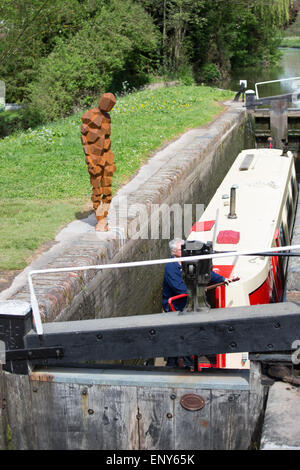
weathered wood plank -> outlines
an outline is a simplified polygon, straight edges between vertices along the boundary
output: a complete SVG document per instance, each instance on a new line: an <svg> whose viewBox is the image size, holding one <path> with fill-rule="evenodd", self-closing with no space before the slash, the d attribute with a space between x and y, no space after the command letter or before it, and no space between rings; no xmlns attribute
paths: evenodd
<svg viewBox="0 0 300 470"><path fill-rule="evenodd" d="M66 450L71 449L77 450L83 448L85 437L85 430L83 424L83 415L81 405L81 387L77 384L42 382L32 381L34 400L33 398L35 426L41 431L37 437L37 448L41 450L51 449L60 450Z"/></svg>
<svg viewBox="0 0 300 470"><path fill-rule="evenodd" d="M1 364L0 367L0 450L4 450L7 448L6 435L7 422L6 411L6 402L4 388L4 382L3 373L1 369Z"/></svg>
<svg viewBox="0 0 300 470"><path fill-rule="evenodd" d="M93 449L110 450L115 449L124 450L131 449L138 450L137 407L137 392L135 387L107 386L102 386L96 385L89 389L88 396L88 409L93 411L93 414L89 415L89 419L87 429L87 449Z"/></svg>
<svg viewBox="0 0 300 470"><path fill-rule="evenodd" d="M252 163L254 159L254 154L247 154L244 158L239 168L239 171L245 171L249 170L250 166Z"/></svg>
<svg viewBox="0 0 300 470"><path fill-rule="evenodd" d="M35 438L35 450L46 450L51 449L50 429L55 418L55 412L53 408L53 404L52 395L55 390L51 390L51 384L45 382L41 383L34 383L32 387L32 414L35 428L37 431ZM64 420L62 419L57 430L58 434L62 433L64 426Z"/></svg>
<svg viewBox="0 0 300 470"><path fill-rule="evenodd" d="M55 384L48 382L40 382L38 385L38 392L35 394L39 399L40 408L42 404L41 401L43 400L44 406L47 404L44 414L47 424L45 425L46 429L45 442L39 435L39 449L55 449L59 450L72 449L76 450L82 448L81 446L84 435L82 424L82 415L80 403L81 401L81 387L76 384L59 383ZM38 430L40 422L36 424ZM35 407L39 406L37 402Z"/></svg>
<svg viewBox="0 0 300 470"><path fill-rule="evenodd" d="M212 390L211 397L211 412L212 432L211 441L213 450L233 450L248 449L250 443L248 425L249 392L245 391L221 391Z"/></svg>
<svg viewBox="0 0 300 470"><path fill-rule="evenodd" d="M91 385L87 386L75 384L43 382L33 382L36 391L33 405L35 416L35 427L41 431L37 438L37 449L76 450L84 449L94 450L129 449L129 442L138 431L134 431L136 418L136 392L134 388L103 386L99 385Z"/></svg>
<svg viewBox="0 0 300 470"><path fill-rule="evenodd" d="M270 103L270 126L274 144L274 148L279 148L282 144L282 140L287 141L288 135L288 102L284 99L280 99Z"/></svg>
<svg viewBox="0 0 300 470"><path fill-rule="evenodd" d="M32 404L31 388L29 378L27 375L17 375L6 372L3 375L5 382L5 395L9 428L11 436L11 448L19 450L28 450L35 449L36 435L36 429L34 425L33 416L35 411Z"/></svg>
<svg viewBox="0 0 300 470"><path fill-rule="evenodd" d="M178 389L175 409L175 450L204 450L211 449L212 442L211 441L211 429L213 425L211 421L211 391L200 389L195 390L183 389ZM201 410L195 411L189 411L183 408L180 403L182 396L189 393L193 393L202 397L205 401L205 405Z"/></svg>
<svg viewBox="0 0 300 470"><path fill-rule="evenodd" d="M177 392L170 388L157 388L141 387L138 391L138 399L137 403L138 407L138 424L139 446L139 450L170 450L174 449L175 440L174 425L175 416L174 409L174 399L172 399L172 394Z"/></svg>
<svg viewBox="0 0 300 470"><path fill-rule="evenodd" d="M85 431L82 422L83 420L81 410L81 387L76 384L57 383L33 381L31 382L32 390L32 394L33 418L35 427L38 431L36 439L36 448L40 450L57 449L55 450L76 449L81 449L85 436Z"/></svg>

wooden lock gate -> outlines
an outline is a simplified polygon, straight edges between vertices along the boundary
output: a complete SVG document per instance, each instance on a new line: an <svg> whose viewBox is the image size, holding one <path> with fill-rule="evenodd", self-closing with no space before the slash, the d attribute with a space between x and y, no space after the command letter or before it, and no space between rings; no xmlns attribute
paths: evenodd
<svg viewBox="0 0 300 470"><path fill-rule="evenodd" d="M44 334L39 336L33 329L30 305L22 302L5 302L0 305L0 344L5 345L1 359L6 359L0 379L0 449L61 449L142 450L233 449L248 449L255 443L265 404L267 389L262 381L260 359L283 357L291 359L292 345L297 343L300 329L300 305L296 303L285 303L221 309L194 313L170 313L79 321L43 323ZM249 371L212 370L196 373L166 367L105 365L104 361L196 354L213 354L240 351L250 351L251 366Z"/></svg>

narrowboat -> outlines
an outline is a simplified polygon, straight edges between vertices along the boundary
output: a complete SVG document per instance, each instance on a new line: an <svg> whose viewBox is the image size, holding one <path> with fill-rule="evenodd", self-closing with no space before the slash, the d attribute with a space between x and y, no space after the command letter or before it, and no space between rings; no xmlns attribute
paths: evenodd
<svg viewBox="0 0 300 470"><path fill-rule="evenodd" d="M265 248L290 245L298 200L298 189L293 153L271 148L245 149L239 154L199 220L193 225L188 240L198 240L205 243L212 242L213 250L217 252L250 250L259 247ZM271 303L284 301L284 289L286 277L288 257L271 256L255 256L226 257L213 260L212 270L230 280L237 280L218 287L214 290L214 307L221 308ZM209 367L243 369L249 368L248 353L236 353L234 354L218 354L214 361L200 362L200 367Z"/></svg>

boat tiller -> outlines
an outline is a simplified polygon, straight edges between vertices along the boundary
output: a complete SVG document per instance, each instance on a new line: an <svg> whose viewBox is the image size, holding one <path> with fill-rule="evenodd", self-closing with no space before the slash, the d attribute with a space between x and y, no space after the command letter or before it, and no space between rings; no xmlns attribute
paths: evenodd
<svg viewBox="0 0 300 470"><path fill-rule="evenodd" d="M183 279L187 287L189 293L188 296L187 306L185 310L190 311L199 311L204 307L210 307L206 299L205 288L210 280L210 274L212 267L212 259L206 259L202 260L200 259L189 262L189 261L182 262L182 267ZM182 257L212 254L212 243L210 242L204 243L197 240L187 241L182 246Z"/></svg>

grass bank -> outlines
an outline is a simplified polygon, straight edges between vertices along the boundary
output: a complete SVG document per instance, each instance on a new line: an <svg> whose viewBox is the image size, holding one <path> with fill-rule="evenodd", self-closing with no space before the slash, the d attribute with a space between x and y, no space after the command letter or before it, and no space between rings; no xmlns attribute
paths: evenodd
<svg viewBox="0 0 300 470"><path fill-rule="evenodd" d="M290 36L283 38L283 39L280 45L282 47L300 48L300 36Z"/></svg>
<svg viewBox="0 0 300 470"><path fill-rule="evenodd" d="M72 116L36 129L13 134L0 140L0 215L1 219L0 232L0 270L15 270L24 268L34 251L42 244L53 239L58 231L66 224L78 217L83 212L92 208L90 200L91 188L80 139L80 130L82 110ZM168 141L190 128L198 127L210 121L223 109L218 102L234 97L231 92L203 86L177 86L149 91L145 90L119 98L111 113L112 123L112 150L115 155L116 170L113 180L113 192L131 178L152 152Z"/></svg>

